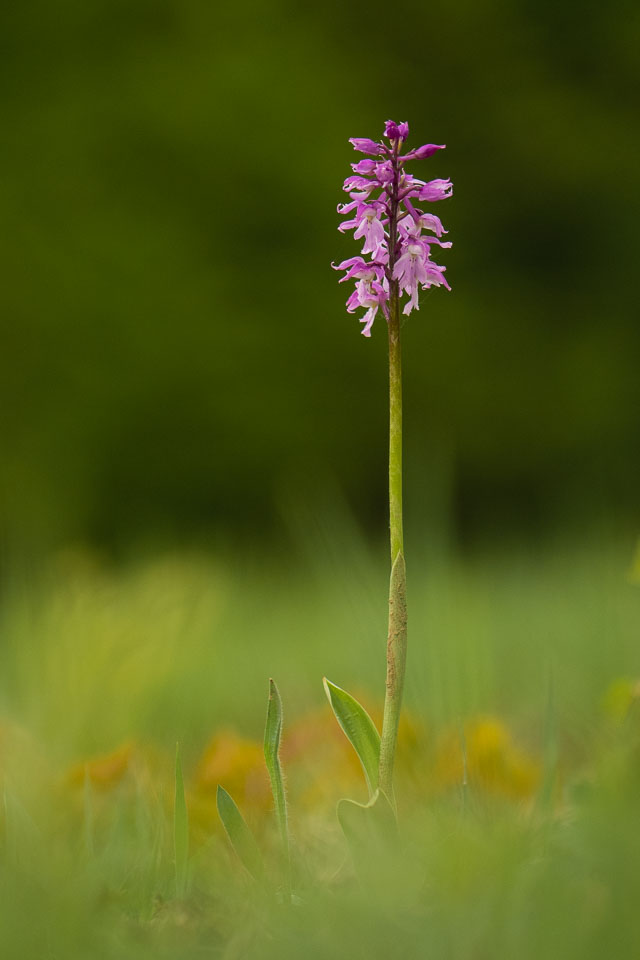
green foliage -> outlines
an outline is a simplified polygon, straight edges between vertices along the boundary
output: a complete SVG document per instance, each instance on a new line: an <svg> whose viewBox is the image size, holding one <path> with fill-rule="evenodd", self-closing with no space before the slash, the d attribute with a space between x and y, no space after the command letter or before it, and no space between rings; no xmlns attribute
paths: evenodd
<svg viewBox="0 0 640 960"><path fill-rule="evenodd" d="M216 798L217 808L221 820L230 842L240 861L247 871L256 881L261 882L264 876L264 867L261 853L255 838L234 801L230 795L222 786L218 785Z"/></svg>
<svg viewBox="0 0 640 960"><path fill-rule="evenodd" d="M323 683L327 697L338 722L341 728L354 748L361 762L371 799L376 795L380 752L380 735L368 713L356 699L343 689L332 683L325 676Z"/></svg>
<svg viewBox="0 0 640 960"><path fill-rule="evenodd" d="M188 880L189 834L188 813L186 803L185 793L179 746L176 746L175 769L174 829L174 847L175 861L176 895L179 900L186 895Z"/></svg>
<svg viewBox="0 0 640 960"><path fill-rule="evenodd" d="M291 901L290 847L287 804L283 774L279 755L283 720L282 702L276 683L270 678L267 714L264 736L264 757L269 776L280 838L280 855L283 892L287 901ZM264 869L261 853L253 835L232 797L222 786L218 784L216 802L219 815L229 839L244 867L256 880L263 881Z"/></svg>
<svg viewBox="0 0 640 960"><path fill-rule="evenodd" d="M270 678L267 714L264 737L264 756L270 780L275 809L276 818L280 834L282 850L283 878L286 893L290 894L290 851L288 817L286 794L282 769L279 755L283 721L282 701L277 686L274 681Z"/></svg>

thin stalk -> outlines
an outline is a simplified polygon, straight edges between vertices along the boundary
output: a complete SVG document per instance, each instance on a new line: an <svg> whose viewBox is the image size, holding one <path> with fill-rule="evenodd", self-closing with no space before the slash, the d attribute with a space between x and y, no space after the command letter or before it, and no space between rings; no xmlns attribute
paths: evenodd
<svg viewBox="0 0 640 960"><path fill-rule="evenodd" d="M398 199L400 170L397 162L399 142L395 142L393 159L395 171L391 197L389 228L389 259L388 270L390 295L388 324L389 348L389 497L391 568L389 599L389 623L387 645L386 690L380 752L379 787L393 803L393 772L405 673L407 641L406 576L403 547L402 484L402 377L398 282L392 278L396 256Z"/></svg>

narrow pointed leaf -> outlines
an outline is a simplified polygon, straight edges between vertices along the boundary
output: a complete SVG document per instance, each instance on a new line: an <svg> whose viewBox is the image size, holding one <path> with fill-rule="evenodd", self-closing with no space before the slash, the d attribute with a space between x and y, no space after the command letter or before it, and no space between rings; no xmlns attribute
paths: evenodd
<svg viewBox="0 0 640 960"><path fill-rule="evenodd" d="M378 775L380 751L380 735L368 713L356 699L344 690L324 678L323 683L330 704L341 728L354 748L361 762L367 783L370 799L374 796L378 786Z"/></svg>
<svg viewBox="0 0 640 960"><path fill-rule="evenodd" d="M285 886L290 893L290 867L288 819L285 787L279 755L283 721L282 701L277 687L274 681L269 679L269 695L264 740L264 756L270 779L277 821L281 837Z"/></svg>
<svg viewBox="0 0 640 960"><path fill-rule="evenodd" d="M234 801L227 791L219 785L217 791L217 807L219 815L230 842L234 850L244 867L255 880L259 882L263 879L264 871L262 857L255 838Z"/></svg>
<svg viewBox="0 0 640 960"><path fill-rule="evenodd" d="M186 894L187 882L189 846L188 827L188 817L179 749L179 744L176 748L175 777L174 828L174 842L176 881L176 897L181 898Z"/></svg>

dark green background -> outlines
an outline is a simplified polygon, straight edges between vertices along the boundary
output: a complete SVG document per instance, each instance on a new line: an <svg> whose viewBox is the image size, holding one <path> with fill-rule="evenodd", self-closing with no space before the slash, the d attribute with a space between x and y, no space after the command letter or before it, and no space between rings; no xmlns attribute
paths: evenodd
<svg viewBox="0 0 640 960"><path fill-rule="evenodd" d="M6 551L40 551L75 539L120 549L142 542L281 536L283 511L294 499L316 503L340 489L359 520L375 532L385 527L386 386L384 325L378 319L371 342L363 339L328 263L358 252L352 240L337 233L336 207L352 156L348 136L379 137L386 118L410 121L413 142L447 142L448 150L414 166L416 176L453 178L455 198L436 207L455 246L442 254L454 292L431 291L404 327L409 519L417 522L426 508L450 515L459 538L556 524L604 512L637 523L640 330L636 278L638 273L640 9L636 2L580 3L479 0L331 5L294 2L207 3L202 0L33 0L3 5L0 20L2 111L0 169L2 536Z"/></svg>

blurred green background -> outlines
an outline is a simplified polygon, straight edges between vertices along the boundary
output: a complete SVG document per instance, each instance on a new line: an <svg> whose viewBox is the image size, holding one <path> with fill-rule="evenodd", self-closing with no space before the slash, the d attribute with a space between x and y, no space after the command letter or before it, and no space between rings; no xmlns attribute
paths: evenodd
<svg viewBox="0 0 640 960"><path fill-rule="evenodd" d="M371 342L362 339L329 263L357 252L352 240L336 233L342 182L353 156L347 137L380 135L387 117L411 121L412 142L447 142L448 150L414 169L423 178L452 176L455 198L437 208L455 245L443 257L454 292L432 291L405 327L407 494L408 522L426 538L429 517L438 517L456 543L583 523L589 515L637 527L640 329L634 278L640 247L636 225L640 191L639 71L640 9L632 0L597 3L472 0L332 5L285 2L220 4L196 0L33 0L3 5L0 15L2 98L0 289L3 346L0 356L2 538L4 557L36 555L69 542L92 543L118 555L142 544L285 542L283 518L292 502L315 505L342 497L364 529L382 536L386 526L386 332L378 319Z"/></svg>

